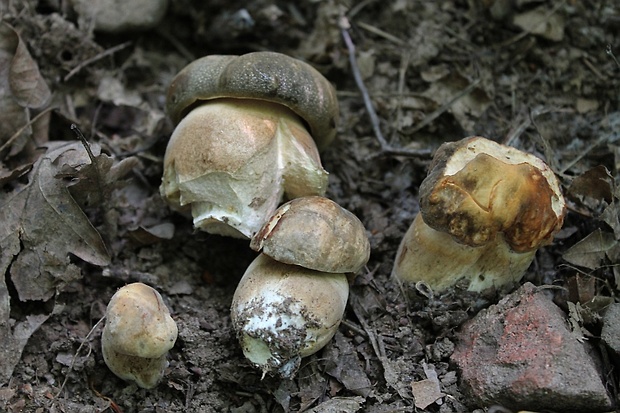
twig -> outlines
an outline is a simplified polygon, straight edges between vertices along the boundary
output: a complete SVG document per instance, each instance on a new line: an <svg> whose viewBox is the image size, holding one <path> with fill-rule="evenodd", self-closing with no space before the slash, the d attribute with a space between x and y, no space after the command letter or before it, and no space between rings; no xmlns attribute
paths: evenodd
<svg viewBox="0 0 620 413"><path fill-rule="evenodd" d="M565 0L558 3L546 13L540 21L529 30L525 30L516 35L511 38L492 47L494 49L501 49L509 45L517 42L531 34L537 29L544 24L547 24L550 17L556 13L559 9L565 5L566 1Z"/></svg>
<svg viewBox="0 0 620 413"><path fill-rule="evenodd" d="M381 131L379 118L374 109L370 96L359 71L355 55L355 47L348 31L350 26L347 18L342 16L340 20L340 25L341 33L348 50L349 60L355 81L362 95L366 109L370 118L371 124L375 135L380 144L382 152L394 155L429 158L432 152L430 149L423 149L417 150L392 147L385 139Z"/></svg>
<svg viewBox="0 0 620 413"><path fill-rule="evenodd" d="M117 52L131 45L130 41L123 43L106 50L98 54L87 60L83 61L74 68L62 79L66 82L72 77L85 67L93 63Z"/></svg>
<svg viewBox="0 0 620 413"><path fill-rule="evenodd" d="M89 332L80 345L74 355L66 375L60 388L58 392L54 398L55 399L60 396L68 380L70 374L74 367L77 358L81 350L84 345L88 340L93 333L103 321L105 319L105 315L100 319L99 319Z"/></svg>
<svg viewBox="0 0 620 413"><path fill-rule="evenodd" d="M620 70L620 63L614 54L612 48L611 44L608 44L606 47L606 53L611 57L618 67Z"/></svg>
<svg viewBox="0 0 620 413"><path fill-rule="evenodd" d="M391 34L373 26L362 22L358 22L357 24L359 27L379 36L400 46L406 46L407 43L401 39Z"/></svg>
<svg viewBox="0 0 620 413"><path fill-rule="evenodd" d="M481 79L478 79L470 84L464 89L454 96L447 102L440 107L424 118L424 120L413 128L409 133L415 133L434 121L438 117L445 112L457 101L463 97L467 95L480 83Z"/></svg>
<svg viewBox="0 0 620 413"><path fill-rule="evenodd" d="M20 135L24 132L24 130L32 125L42 117L49 112L55 109L55 107L49 107L38 114L23 126L14 133L0 148L0 154L11 145L14 141L18 139Z"/></svg>
<svg viewBox="0 0 620 413"><path fill-rule="evenodd" d="M100 196L103 201L104 197L103 186L101 180L100 172L98 166L97 160L94 155L91 149L90 145L81 131L76 124L71 124L70 128L77 136L86 150L91 163L95 169L95 177Z"/></svg>

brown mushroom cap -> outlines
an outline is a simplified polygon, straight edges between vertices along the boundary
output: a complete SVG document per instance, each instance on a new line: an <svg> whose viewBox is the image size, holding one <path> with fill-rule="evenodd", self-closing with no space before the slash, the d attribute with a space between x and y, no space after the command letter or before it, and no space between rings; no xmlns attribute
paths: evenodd
<svg viewBox="0 0 620 413"><path fill-rule="evenodd" d="M201 58L189 64L174 78L169 88L167 98L167 111L175 126L198 102L220 98L238 98L264 100L284 105L301 117L307 124L319 148L324 149L335 137L337 120L339 115L337 98L334 87L318 71L308 64L283 54L272 52L255 52L239 56L227 55L212 55Z"/></svg>
<svg viewBox="0 0 620 413"><path fill-rule="evenodd" d="M510 248L516 252L529 252L552 241L554 234L561 228L565 212L565 204L555 175L543 161L532 155L481 137L474 137L442 145L437 151L429 174L420 187L420 208L425 223L435 230L450 234L457 242L474 247L481 246L494 241L497 234L502 233Z"/></svg>
<svg viewBox="0 0 620 413"><path fill-rule="evenodd" d="M253 238L250 245L253 250L260 251L280 262L292 264L319 271L333 273L356 273L367 263L370 253L370 245L363 225L355 215L327 198L316 196L293 199L279 207L272 217Z"/></svg>

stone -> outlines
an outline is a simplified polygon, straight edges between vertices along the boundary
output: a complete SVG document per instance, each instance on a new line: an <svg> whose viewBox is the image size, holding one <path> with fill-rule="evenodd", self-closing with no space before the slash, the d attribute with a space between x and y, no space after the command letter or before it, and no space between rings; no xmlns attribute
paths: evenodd
<svg viewBox="0 0 620 413"><path fill-rule="evenodd" d="M111 33L118 33L128 31L146 30L155 27L162 19L168 7L168 0L72 0L72 5L81 18L93 23L95 30Z"/></svg>
<svg viewBox="0 0 620 413"><path fill-rule="evenodd" d="M603 325L601 333L601 339L616 357L620 357L620 303L614 303L609 306L603 317Z"/></svg>
<svg viewBox="0 0 620 413"><path fill-rule="evenodd" d="M487 309L482 311L471 320L465 323L457 335L457 344L451 359L460 371L461 389L479 405L472 407L506 406L513 410L547 410L567 412L597 412L608 411L613 404L606 391L589 344L578 340L578 336L569 329L565 314L540 290L530 283L526 283L518 290Z"/></svg>

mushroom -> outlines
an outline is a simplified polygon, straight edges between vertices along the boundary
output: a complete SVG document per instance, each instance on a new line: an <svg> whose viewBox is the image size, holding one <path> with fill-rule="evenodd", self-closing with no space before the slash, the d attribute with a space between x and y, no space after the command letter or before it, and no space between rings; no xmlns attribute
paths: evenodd
<svg viewBox="0 0 620 413"><path fill-rule="evenodd" d="M363 225L356 216L333 201L324 197L312 196L292 200L282 205L251 241L250 248L261 252L280 262L297 265L318 271L334 273L356 273L367 263L370 253L370 245Z"/></svg>
<svg viewBox="0 0 620 413"><path fill-rule="evenodd" d="M338 105L334 88L318 71L306 63L282 54L270 52L257 52L239 56L212 55L204 57L189 64L172 80L167 97L167 111L176 127L169 141L164 160L164 171L160 192L174 210L192 214L195 227L211 233L250 239L269 218L285 197L289 199L325 193L328 175L321 164L318 150L328 145L334 138L338 112Z"/></svg>
<svg viewBox="0 0 620 413"><path fill-rule="evenodd" d="M114 374L123 379L133 381L140 387L148 389L155 387L161 379L168 364L166 357L167 353L174 345L178 332L177 327L159 293L151 287L141 283L133 283L119 289L112 297L107 307L106 314L106 322L102 336L102 351L105 363Z"/></svg>
<svg viewBox="0 0 620 413"><path fill-rule="evenodd" d="M293 377L300 365L301 358L315 353L325 346L334 335L343 317L349 292L347 273L355 273L365 265L369 257L369 243L362 223L351 213L332 201L321 197L305 197L290 201L279 208L274 215L255 236L251 243L252 248L263 251L249 266L241 280L234 295L231 310L232 322L246 358L265 373L274 373L286 378Z"/></svg>
<svg viewBox="0 0 620 413"><path fill-rule="evenodd" d="M285 378L291 378L299 368L301 358L315 353L325 346L336 332L344 313L349 291L349 285L345 274L321 272L279 262L261 253L249 266L236 289L231 308L233 327L236 331L245 357L252 363L263 371L263 375L274 372Z"/></svg>
<svg viewBox="0 0 620 413"><path fill-rule="evenodd" d="M532 261L538 248L551 242L555 233L561 228L566 211L565 202L557 179L549 167L540 159L535 156L481 137L471 137L460 141L443 144L436 152L427 177L420 186L420 211L402 240L397 253L392 274L400 281L408 283L424 282L435 292L443 291L463 278L468 280L468 290L481 291L490 287L500 287L520 280Z"/></svg>

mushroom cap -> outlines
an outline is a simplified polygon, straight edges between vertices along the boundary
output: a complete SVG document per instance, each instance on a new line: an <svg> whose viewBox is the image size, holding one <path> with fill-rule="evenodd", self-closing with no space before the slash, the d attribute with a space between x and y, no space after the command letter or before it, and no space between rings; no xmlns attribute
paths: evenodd
<svg viewBox="0 0 620 413"><path fill-rule="evenodd" d="M450 234L455 241L473 247L481 246L495 241L497 234L501 233L509 247L516 252L529 252L551 242L554 234L561 228L566 210L565 203L557 179L549 167L540 159L535 156L481 137L470 137L460 141L443 144L436 152L429 174L420 187L420 209L425 223L433 229Z"/></svg>
<svg viewBox="0 0 620 413"><path fill-rule="evenodd" d="M179 72L170 85L167 96L167 112L175 125L194 107L202 101L223 98L235 98L265 100L283 105L289 108L306 122L320 150L324 148L335 138L337 120L339 115L337 98L334 87L316 69L304 62L280 53L270 52L255 52L239 56L229 55L212 55L201 58L191 63Z"/></svg>
<svg viewBox="0 0 620 413"><path fill-rule="evenodd" d="M291 378L298 369L301 358L315 353L325 346L334 335L343 317L349 292L348 280L344 274L320 272L276 261L261 253L250 265L239 283L233 298L231 308L231 319L246 358L266 373L273 372L285 378Z"/></svg>
<svg viewBox="0 0 620 413"><path fill-rule="evenodd" d="M363 225L356 216L333 201L319 196L310 196L292 200L279 207L271 218L253 238L250 245L252 249L263 253L280 262L297 265L314 270L333 273L356 273L367 263L370 253L370 245Z"/></svg>
<svg viewBox="0 0 620 413"><path fill-rule="evenodd" d="M178 331L176 324L171 317L168 309L159 293L151 287L141 283L132 283L118 290L111 299L106 310L106 324L104 330L104 342L117 352L126 355L147 358L158 358L165 354L173 347L177 337Z"/></svg>
<svg viewBox="0 0 620 413"><path fill-rule="evenodd" d="M258 106L252 100L223 98L198 107L182 119L175 129L168 143L164 160L164 171L160 191L163 197L174 210L192 214L195 227L211 233L246 238L250 238L267 222L283 199L312 195L324 195L327 186L328 175L321 165L319 153L314 141L298 116L282 105L264 101Z"/></svg>

